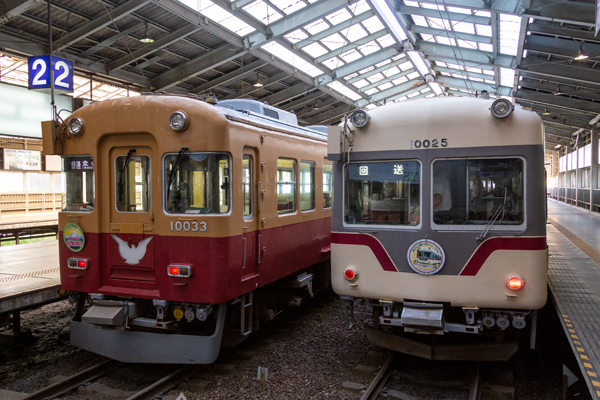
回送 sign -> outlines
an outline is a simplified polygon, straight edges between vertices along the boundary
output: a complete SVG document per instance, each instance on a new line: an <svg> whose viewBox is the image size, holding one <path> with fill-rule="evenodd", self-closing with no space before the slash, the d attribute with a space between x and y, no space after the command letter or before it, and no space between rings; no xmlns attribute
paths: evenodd
<svg viewBox="0 0 600 400"><path fill-rule="evenodd" d="M44 55L46 56L36 56L28 58L28 88L44 92L48 92L51 86L50 79L51 75L49 71L53 71L54 86L56 93L69 93L73 92L73 63L71 61L54 56Z"/></svg>

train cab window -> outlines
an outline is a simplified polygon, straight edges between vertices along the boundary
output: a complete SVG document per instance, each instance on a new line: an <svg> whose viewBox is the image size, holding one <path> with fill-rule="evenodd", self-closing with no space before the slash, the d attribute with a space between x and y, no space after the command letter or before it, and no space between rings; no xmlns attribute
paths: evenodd
<svg viewBox="0 0 600 400"><path fill-rule="evenodd" d="M244 205L243 214L245 219L252 219L252 186L251 181L253 164L252 166L252 156L247 154L243 156L242 165L242 190L244 201Z"/></svg>
<svg viewBox="0 0 600 400"><path fill-rule="evenodd" d="M495 225L518 225L523 223L524 189L524 161L519 158L504 158L493 159L484 159L436 160L433 164L433 174L431 195L433 212L433 223L439 226L446 225L479 225L484 226L491 223Z"/></svg>
<svg viewBox="0 0 600 400"><path fill-rule="evenodd" d="M277 159L277 210L278 214L294 213L296 210L296 161L288 159Z"/></svg>
<svg viewBox="0 0 600 400"><path fill-rule="evenodd" d="M309 161L300 161L300 207L301 211L307 211L315 209L315 162Z"/></svg>
<svg viewBox="0 0 600 400"><path fill-rule="evenodd" d="M225 153L182 153L178 154L169 154L164 157L163 166L163 182L165 182L165 209L168 213L179 214L221 214L228 213L230 209L230 155Z"/></svg>
<svg viewBox="0 0 600 400"><path fill-rule="evenodd" d="M351 163L345 166L345 200L344 219L346 224L391 225L416 226L420 224L421 192L421 166L418 161L410 160L396 160L398 161L355 163Z"/></svg>
<svg viewBox="0 0 600 400"><path fill-rule="evenodd" d="M150 157L145 155L138 156L117 156L115 160L116 203L117 210L121 212L149 212L151 208L151 184Z"/></svg>
<svg viewBox="0 0 600 400"><path fill-rule="evenodd" d="M323 166L323 208L327 209L331 207L332 203L333 183L333 179L332 164L328 163L324 163Z"/></svg>
<svg viewBox="0 0 600 400"><path fill-rule="evenodd" d="M65 183L63 186L62 207L63 211L74 211L89 212L93 211L95 206L94 183L94 162L91 156L66 156L62 158L62 171L64 174Z"/></svg>

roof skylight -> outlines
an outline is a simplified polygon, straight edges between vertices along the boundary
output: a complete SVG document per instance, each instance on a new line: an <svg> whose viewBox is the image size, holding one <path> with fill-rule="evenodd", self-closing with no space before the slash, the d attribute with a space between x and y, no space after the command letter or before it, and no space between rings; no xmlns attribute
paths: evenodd
<svg viewBox="0 0 600 400"><path fill-rule="evenodd" d="M301 0L269 0L272 4L287 15L288 15L302 8L306 7L306 3Z"/></svg>
<svg viewBox="0 0 600 400"><path fill-rule="evenodd" d="M327 86L347 97L354 101L355 101L362 97L358 94L346 86L341 83L337 81L336 81L329 83Z"/></svg>
<svg viewBox="0 0 600 400"><path fill-rule="evenodd" d="M226 28L241 37L242 37L256 30L228 11L209 0L204 0L200 2L196 0L179 0L180 2L197 11L201 14L212 20L218 24Z"/></svg>
<svg viewBox="0 0 600 400"><path fill-rule="evenodd" d="M500 85L502 86L513 87L514 84L515 70L506 68L500 68Z"/></svg>
<svg viewBox="0 0 600 400"><path fill-rule="evenodd" d="M344 29L340 32L351 42L353 42L362 38L368 35L368 34L360 24L355 24L345 29Z"/></svg>
<svg viewBox="0 0 600 400"><path fill-rule="evenodd" d="M258 0L242 8L250 14L255 18L263 23L267 25L276 21L284 17L271 6L263 0Z"/></svg>
<svg viewBox="0 0 600 400"><path fill-rule="evenodd" d="M371 2L385 22L398 42L401 42L407 39L406 33L400 25L393 12L389 7L385 0L371 0Z"/></svg>
<svg viewBox="0 0 600 400"><path fill-rule="evenodd" d="M323 44L332 51L337 49L347 44L348 42L340 35L338 33L335 33L323 39L321 41L322 45Z"/></svg>
<svg viewBox="0 0 600 400"><path fill-rule="evenodd" d="M324 72L312 64L304 60L292 52L276 42L273 41L261 46L262 49L279 58L288 64L294 67L312 77L318 76Z"/></svg>
<svg viewBox="0 0 600 400"><path fill-rule="evenodd" d="M346 9L347 8L343 8L325 17L332 25L336 25L349 19L353 17L352 16Z"/></svg>
<svg viewBox="0 0 600 400"><path fill-rule="evenodd" d="M305 39L309 37L310 36L303 31L304 30L298 29L285 35L284 38L294 44Z"/></svg>
<svg viewBox="0 0 600 400"><path fill-rule="evenodd" d="M513 15L504 14L500 14L499 45L499 53L516 56L518 47L519 34L521 21L522 17Z"/></svg>
<svg viewBox="0 0 600 400"><path fill-rule="evenodd" d="M311 35L314 35L329 28L330 26L329 24L322 19L313 22L305 26L304 25L304 29L308 31Z"/></svg>
<svg viewBox="0 0 600 400"><path fill-rule="evenodd" d="M311 44L306 46L300 49L302 50L310 55L314 58L318 57L327 53L328 53L328 50L326 49L318 43L313 43Z"/></svg>

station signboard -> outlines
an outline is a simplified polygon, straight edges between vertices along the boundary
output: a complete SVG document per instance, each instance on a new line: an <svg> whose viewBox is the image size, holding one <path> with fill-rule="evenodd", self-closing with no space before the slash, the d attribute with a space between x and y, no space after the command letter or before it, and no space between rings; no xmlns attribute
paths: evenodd
<svg viewBox="0 0 600 400"><path fill-rule="evenodd" d="M41 170L41 151L32 150L8 149L2 149L3 169L8 170L37 171Z"/></svg>
<svg viewBox="0 0 600 400"><path fill-rule="evenodd" d="M73 62L71 61L54 56L46 55L44 56L36 56L28 58L28 85L29 89L40 91L46 93L50 91L51 86L50 82L51 76L50 71L52 70L55 92L58 94L73 93Z"/></svg>

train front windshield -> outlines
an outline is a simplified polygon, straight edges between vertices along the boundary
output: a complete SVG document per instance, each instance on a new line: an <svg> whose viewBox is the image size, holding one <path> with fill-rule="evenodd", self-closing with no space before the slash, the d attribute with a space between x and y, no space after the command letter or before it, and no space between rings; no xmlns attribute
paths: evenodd
<svg viewBox="0 0 600 400"><path fill-rule="evenodd" d="M397 160L399 161L354 163L345 166L345 222L349 224L397 225L415 226L420 224L421 176L421 167L419 162L412 160Z"/></svg>
<svg viewBox="0 0 600 400"><path fill-rule="evenodd" d="M173 154L165 156L163 163L166 201L165 208L167 212L177 214L220 214L227 213L230 208L230 156L225 153L182 153L181 155Z"/></svg>
<svg viewBox="0 0 600 400"><path fill-rule="evenodd" d="M435 160L433 164L433 184L432 188L433 222L438 225L480 225L488 224L493 220L495 225L518 225L523 223L524 177L524 164L522 159L516 158L490 159Z"/></svg>

